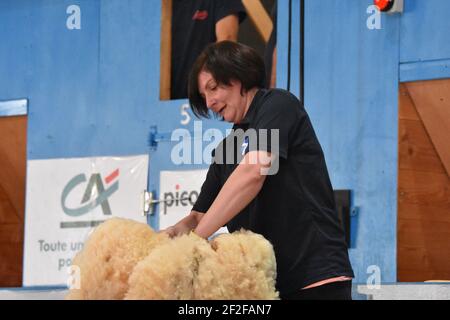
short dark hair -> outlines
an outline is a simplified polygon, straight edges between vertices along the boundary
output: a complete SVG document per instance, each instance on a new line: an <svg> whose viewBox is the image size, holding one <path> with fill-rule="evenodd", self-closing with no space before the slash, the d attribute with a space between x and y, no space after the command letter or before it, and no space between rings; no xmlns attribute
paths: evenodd
<svg viewBox="0 0 450 320"><path fill-rule="evenodd" d="M208 110L205 99L199 94L198 79L199 74L203 71L210 72L215 81L220 85L231 85L231 80L236 80L241 82L242 86L241 90L249 90L255 87L262 88L265 86L265 67L262 57L252 48L248 46L230 41L224 41L208 45L198 57L190 71L188 85L188 96L190 105L193 112L197 117L202 117L209 118Z"/></svg>

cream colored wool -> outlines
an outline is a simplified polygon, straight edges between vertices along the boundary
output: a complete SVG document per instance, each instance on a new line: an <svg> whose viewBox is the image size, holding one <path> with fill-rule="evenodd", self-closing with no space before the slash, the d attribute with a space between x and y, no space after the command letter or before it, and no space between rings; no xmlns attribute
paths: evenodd
<svg viewBox="0 0 450 320"><path fill-rule="evenodd" d="M276 264L272 245L262 236L246 231L220 235L210 243L192 233L175 239L154 249L149 256L138 264L130 277L129 289L125 299L194 299L198 300L211 299L278 299L278 293L275 289Z"/></svg>
<svg viewBox="0 0 450 320"><path fill-rule="evenodd" d="M229 234L222 234L211 241L211 245L215 250L219 259L218 264L227 271L227 275L222 282L225 289L226 295L225 299L278 299L278 293L275 289L276 269L276 261L272 245L261 235L247 231L242 230Z"/></svg>
<svg viewBox="0 0 450 320"><path fill-rule="evenodd" d="M105 222L96 228L85 244L83 250L76 255L73 264L80 266L81 276L81 289L70 291L66 299L198 299L278 299L278 293L275 289L276 263L272 245L263 236L247 231L243 231L218 236L210 242L192 233L171 239L164 233L155 233L148 225L124 219L114 218Z"/></svg>
<svg viewBox="0 0 450 320"><path fill-rule="evenodd" d="M128 278L135 265L149 254L153 248L160 244L169 240L168 235L155 233L147 224L136 222L132 220L117 218L112 218L99 225L93 232L85 243L84 247L74 258L72 265L79 267L81 280L80 289L72 289L66 297L66 299L123 299L128 289Z"/></svg>
<svg viewBox="0 0 450 320"><path fill-rule="evenodd" d="M201 263L205 254L208 255L214 254L207 241L191 233L190 235L185 235L175 238L171 241L156 248L143 260L136 266L129 280L129 291L126 296L126 299L162 299L167 300L184 299L193 299L194 295L193 286Z"/></svg>
<svg viewBox="0 0 450 320"><path fill-rule="evenodd" d="M193 298L199 300L214 299L218 300L233 299L232 295L229 291L227 286L229 283L230 275L230 271L227 266L220 263L220 259L218 254L211 245L204 240L208 244L199 248L197 256L199 266L193 283Z"/></svg>

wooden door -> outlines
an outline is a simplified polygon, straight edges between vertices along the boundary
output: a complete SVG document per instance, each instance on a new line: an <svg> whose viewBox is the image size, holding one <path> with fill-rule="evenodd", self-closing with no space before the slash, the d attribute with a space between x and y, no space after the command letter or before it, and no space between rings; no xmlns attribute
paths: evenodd
<svg viewBox="0 0 450 320"><path fill-rule="evenodd" d="M401 84L399 99L399 159L398 182L398 241L397 280L403 282L409 282L450 279L450 125L450 79L442 80L425 81Z"/></svg>
<svg viewBox="0 0 450 320"><path fill-rule="evenodd" d="M20 287L22 283L23 245L24 214L25 208L25 185L26 163L26 136L27 116L13 116L11 117L0 117L0 287Z"/></svg>

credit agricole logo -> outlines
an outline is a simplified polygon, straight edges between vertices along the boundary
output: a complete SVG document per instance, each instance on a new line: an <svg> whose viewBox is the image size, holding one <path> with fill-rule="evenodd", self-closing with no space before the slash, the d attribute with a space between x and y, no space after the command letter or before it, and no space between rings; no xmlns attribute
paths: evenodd
<svg viewBox="0 0 450 320"><path fill-rule="evenodd" d="M86 174L79 174L73 177L65 186L61 195L61 205L64 212L67 216L74 217L80 217L100 206L104 215L108 216L112 215L111 209L108 200L119 188L119 169L116 169L105 177L104 182L100 173L93 173L88 180ZM83 185L86 185L82 198L78 206L70 207L67 204L67 199L76 188ZM104 221L72 221L70 222L61 222L61 228L74 228L91 227L97 225Z"/></svg>

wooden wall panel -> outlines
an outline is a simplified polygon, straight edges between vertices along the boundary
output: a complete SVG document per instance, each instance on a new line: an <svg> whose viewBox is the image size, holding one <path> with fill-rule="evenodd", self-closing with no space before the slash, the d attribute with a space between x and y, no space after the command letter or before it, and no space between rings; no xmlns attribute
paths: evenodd
<svg viewBox="0 0 450 320"><path fill-rule="evenodd" d="M260 35L266 44L269 40L270 36L273 29L273 23L269 14L268 14L260 0L242 0L242 3L246 9L248 15L254 25Z"/></svg>
<svg viewBox="0 0 450 320"><path fill-rule="evenodd" d="M160 48L160 100L169 100L171 92L171 68L172 36L172 0L165 0L161 2L161 32L160 39L161 43Z"/></svg>
<svg viewBox="0 0 450 320"><path fill-rule="evenodd" d="M399 163L399 169L410 170L418 170L420 169L438 173L446 174L446 172L439 157L436 152L431 142L421 121L417 120L400 120L399 137L400 141L399 148L399 154L401 161Z"/></svg>
<svg viewBox="0 0 450 320"><path fill-rule="evenodd" d="M403 280L399 279L398 281L405 282L419 282L433 280L443 280L448 279L445 275L449 273L445 266L449 264L450 262L447 255L430 255L429 252L435 250L435 248L424 247L424 248L414 246L416 247L407 247L403 249L404 261L411 261L408 263L402 263L402 270L401 272ZM418 273L418 270L427 270L424 272ZM448 248L442 248L447 250Z"/></svg>
<svg viewBox="0 0 450 320"><path fill-rule="evenodd" d="M414 82L405 84L423 123L442 162L446 170L448 175L450 175L450 150L449 143L450 121L450 80L434 80L430 81Z"/></svg>
<svg viewBox="0 0 450 320"><path fill-rule="evenodd" d="M2 260L0 264L0 274L1 272L0 281L0 287L20 287L22 284L22 255L23 257L22 249L18 250L18 245L13 243L9 243L7 244L0 244L0 253ZM19 244L22 245L22 243Z"/></svg>
<svg viewBox="0 0 450 320"><path fill-rule="evenodd" d="M19 116L17 117L0 117L0 287L14 287L21 286L22 282L23 246L24 213L25 209L25 186L26 164L26 136L27 116Z"/></svg>
<svg viewBox="0 0 450 320"><path fill-rule="evenodd" d="M410 170L408 173L406 169L399 178L399 188L398 188L400 196L399 200L403 203L416 204L435 207L449 210L448 209L450 205L450 196L449 179L446 173L438 173L423 171L416 171Z"/></svg>
<svg viewBox="0 0 450 320"><path fill-rule="evenodd" d="M449 177L439 153L429 134L429 126L433 127L434 133L441 139L446 136L450 138L448 132L439 132L430 120L424 122L418 109L432 108L434 103L429 103L424 97L429 97L430 93L426 94L420 88L421 84L432 91L433 82L421 82L413 84L401 84L399 95L399 144L398 209L397 266L398 270L397 279L402 282L410 282L431 280L450 279L450 181ZM450 93L450 80L443 80L433 83L439 87L438 91L442 93L442 87L446 85ZM410 85L418 92L422 92L419 100L412 97L408 89ZM427 114L434 113L427 110ZM418 108L418 103L422 105Z"/></svg>
<svg viewBox="0 0 450 320"><path fill-rule="evenodd" d="M401 84L399 87L399 119L402 120L420 120L419 114L418 114L411 98L405 85Z"/></svg>
<svg viewBox="0 0 450 320"><path fill-rule="evenodd" d="M23 188L25 182L26 152L26 125L27 121L25 116L18 116L16 117L0 117L0 159L1 163L0 176L0 182L4 191L11 202L15 209L15 214L17 217L17 213L24 212L24 206L25 188ZM14 220L17 222L20 220Z"/></svg>

